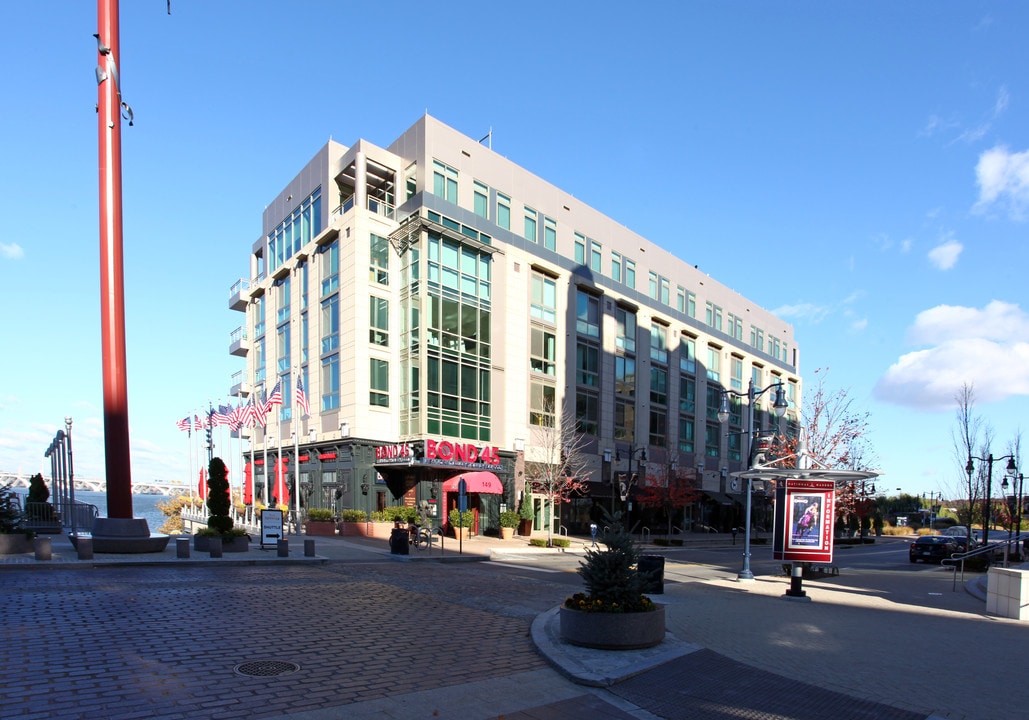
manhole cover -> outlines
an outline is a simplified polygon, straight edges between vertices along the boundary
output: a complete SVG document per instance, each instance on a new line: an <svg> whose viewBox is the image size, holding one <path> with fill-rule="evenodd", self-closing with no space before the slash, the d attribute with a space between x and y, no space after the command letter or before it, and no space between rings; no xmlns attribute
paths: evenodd
<svg viewBox="0 0 1029 720"><path fill-rule="evenodd" d="M300 666L294 663L279 661L252 661L237 665L233 669L235 673L249 677L272 677L292 673L299 670Z"/></svg>

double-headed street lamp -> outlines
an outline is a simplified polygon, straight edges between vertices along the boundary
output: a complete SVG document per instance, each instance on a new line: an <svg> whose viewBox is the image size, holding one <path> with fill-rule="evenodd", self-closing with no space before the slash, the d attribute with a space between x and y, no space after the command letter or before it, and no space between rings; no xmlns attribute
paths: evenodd
<svg viewBox="0 0 1029 720"><path fill-rule="evenodd" d="M748 421L745 433L748 437L747 454L747 469L751 467L754 461L754 404L757 397L774 388L773 411L778 421L784 415L789 406L782 381L778 381L760 390L756 390L752 380L746 394L729 389L723 388L718 415L719 422L725 423L730 417L729 394L748 398ZM752 479L747 476L744 551L742 571L738 574L738 581L751 581L755 579L750 567L750 550L752 503Z"/></svg>
<svg viewBox="0 0 1029 720"><path fill-rule="evenodd" d="M974 469L973 459L987 463L988 470L986 492L984 500L983 545L987 544L991 514L992 468L994 463L1008 458L1006 469L1008 475L1014 475L1016 471L1015 460L1013 455L1000 456L995 459L991 452L986 458L968 455L966 470L969 480L969 487L971 487L971 480Z"/></svg>
<svg viewBox="0 0 1029 720"><path fill-rule="evenodd" d="M1010 472L1010 485L1011 493L1008 495L1009 481L1007 474L1002 481L1002 490L1008 497L1009 514L1016 529L1015 534L1015 555L1021 555L1021 532L1023 489L1023 476L1021 472L1016 476ZM1009 528L1009 552L1011 544L1012 532Z"/></svg>
<svg viewBox="0 0 1029 720"><path fill-rule="evenodd" d="M632 462L635 458L637 471L636 473L630 472L630 474L626 482L619 482L619 492L622 502L626 501L632 487L638 483L638 473L641 468L645 469L645 464L647 460L646 447L630 445L628 453L628 458L631 472ZM629 516L631 512L631 504L626 517L626 526L631 534L633 528L629 522ZM620 462L623 459L621 450L616 448L616 462Z"/></svg>

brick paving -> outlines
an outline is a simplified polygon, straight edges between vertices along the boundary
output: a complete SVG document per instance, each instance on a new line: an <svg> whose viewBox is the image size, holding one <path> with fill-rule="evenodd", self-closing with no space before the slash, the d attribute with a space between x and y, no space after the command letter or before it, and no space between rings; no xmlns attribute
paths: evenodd
<svg viewBox="0 0 1029 720"><path fill-rule="evenodd" d="M28 558L0 559L0 673L0 718L80 719L113 718L301 720L447 718L618 720L754 718L758 719L911 720L928 717L973 720L1021 720L1023 686L1001 670L1005 657L1021 657L1029 639L1027 624L984 616L984 602L951 588L950 576L940 573L845 573L840 578L805 584L813 603L783 602L787 579L764 576L752 584L712 580L667 584L668 628L690 648L634 668L629 660L611 660L612 676L622 678L604 689L586 688L539 640L535 629L559 600L580 584L574 575L495 567L448 554L446 562L398 562L375 543L361 545L337 539L318 543L323 555L314 562L276 561L274 553L251 552L249 558L175 560L173 553L151 559L102 557L78 563L63 546L55 545L55 563L34 562ZM235 667L255 660L297 665L296 671L267 677L240 676ZM580 666L596 662L587 652L575 652ZM985 649L997 662L972 662ZM484 547L471 542L465 551L482 555ZM931 662L933 673L917 672Z"/></svg>

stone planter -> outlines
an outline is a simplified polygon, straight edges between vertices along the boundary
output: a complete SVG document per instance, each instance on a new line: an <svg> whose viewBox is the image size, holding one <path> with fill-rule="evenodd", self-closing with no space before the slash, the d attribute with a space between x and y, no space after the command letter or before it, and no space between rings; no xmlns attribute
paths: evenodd
<svg viewBox="0 0 1029 720"><path fill-rule="evenodd" d="M33 540L28 538L24 533L13 533L11 534L0 534L0 555L5 554L16 554L34 552Z"/></svg>
<svg viewBox="0 0 1029 720"><path fill-rule="evenodd" d="M513 538L515 530L515 528L505 527L500 527L500 535L502 540L509 540Z"/></svg>
<svg viewBox="0 0 1029 720"><path fill-rule="evenodd" d="M344 522L342 535L352 537L367 537L388 540L391 536L394 525L392 522Z"/></svg>
<svg viewBox="0 0 1029 720"><path fill-rule="evenodd" d="M334 536L336 532L336 526L334 522L330 520L326 521L321 521L307 520L305 523L305 534L312 536Z"/></svg>
<svg viewBox="0 0 1029 720"><path fill-rule="evenodd" d="M658 604L653 612L615 613L584 612L561 606L560 611L560 630L562 640L571 644L584 647L611 650L627 650L653 647L661 643L665 634L665 605Z"/></svg>
<svg viewBox="0 0 1029 720"><path fill-rule="evenodd" d="M222 553L245 552L249 551L249 538L245 536L234 536L229 540L222 538ZM198 552L210 552L210 542L211 538L207 536L193 535L194 549Z"/></svg>

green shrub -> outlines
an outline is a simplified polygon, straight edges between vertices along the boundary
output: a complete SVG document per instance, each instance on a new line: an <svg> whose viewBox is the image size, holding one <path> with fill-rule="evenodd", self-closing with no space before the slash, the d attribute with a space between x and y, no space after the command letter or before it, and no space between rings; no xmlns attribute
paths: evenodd
<svg viewBox="0 0 1029 720"><path fill-rule="evenodd" d="M605 512L604 522L608 527L603 536L604 549L598 550L588 548L577 572L584 581L586 593L579 593L566 599L565 607L592 612L637 612L654 610L653 602L643 594L643 590L653 573L639 571L638 566L641 550L632 537L624 528L617 515L613 517Z"/></svg>
<svg viewBox="0 0 1029 720"><path fill-rule="evenodd" d="M10 487L1 487L0 492L0 534L24 533L30 537L35 534L25 529L23 517L17 495Z"/></svg>
<svg viewBox="0 0 1029 720"><path fill-rule="evenodd" d="M209 463L208 472L208 483L207 506L209 511L208 526L222 534L228 534L233 529L233 519L229 516L230 500L226 466L220 457L213 457Z"/></svg>
<svg viewBox="0 0 1029 720"><path fill-rule="evenodd" d="M567 538L552 538L551 545L553 547L566 548L570 547L570 540Z"/></svg>
<svg viewBox="0 0 1029 720"><path fill-rule="evenodd" d="M545 538L530 538L529 545L533 547L547 547L547 542Z"/></svg>
<svg viewBox="0 0 1029 720"><path fill-rule="evenodd" d="M308 511L308 519L312 521L331 521L333 518L333 514L331 510L326 508L313 508Z"/></svg>
<svg viewBox="0 0 1029 720"><path fill-rule="evenodd" d="M534 519L534 515L532 505L528 498L522 500L519 506L518 514L520 519L531 521Z"/></svg>
<svg viewBox="0 0 1029 720"><path fill-rule="evenodd" d="M415 507L393 506L380 511L376 511L371 514L372 520L376 522L398 522L407 523L413 521L418 513Z"/></svg>
<svg viewBox="0 0 1029 720"><path fill-rule="evenodd" d="M341 517L344 522L366 522L368 518L367 512L363 510L353 509L345 509L341 511Z"/></svg>
<svg viewBox="0 0 1029 720"><path fill-rule="evenodd" d="M514 528L518 527L520 520L519 514L516 512L508 510L500 513L499 521L502 528Z"/></svg>
<svg viewBox="0 0 1029 720"><path fill-rule="evenodd" d="M462 513L456 509L452 509L448 515L449 523L454 527L471 528L474 523L474 514L472 510L467 510Z"/></svg>

